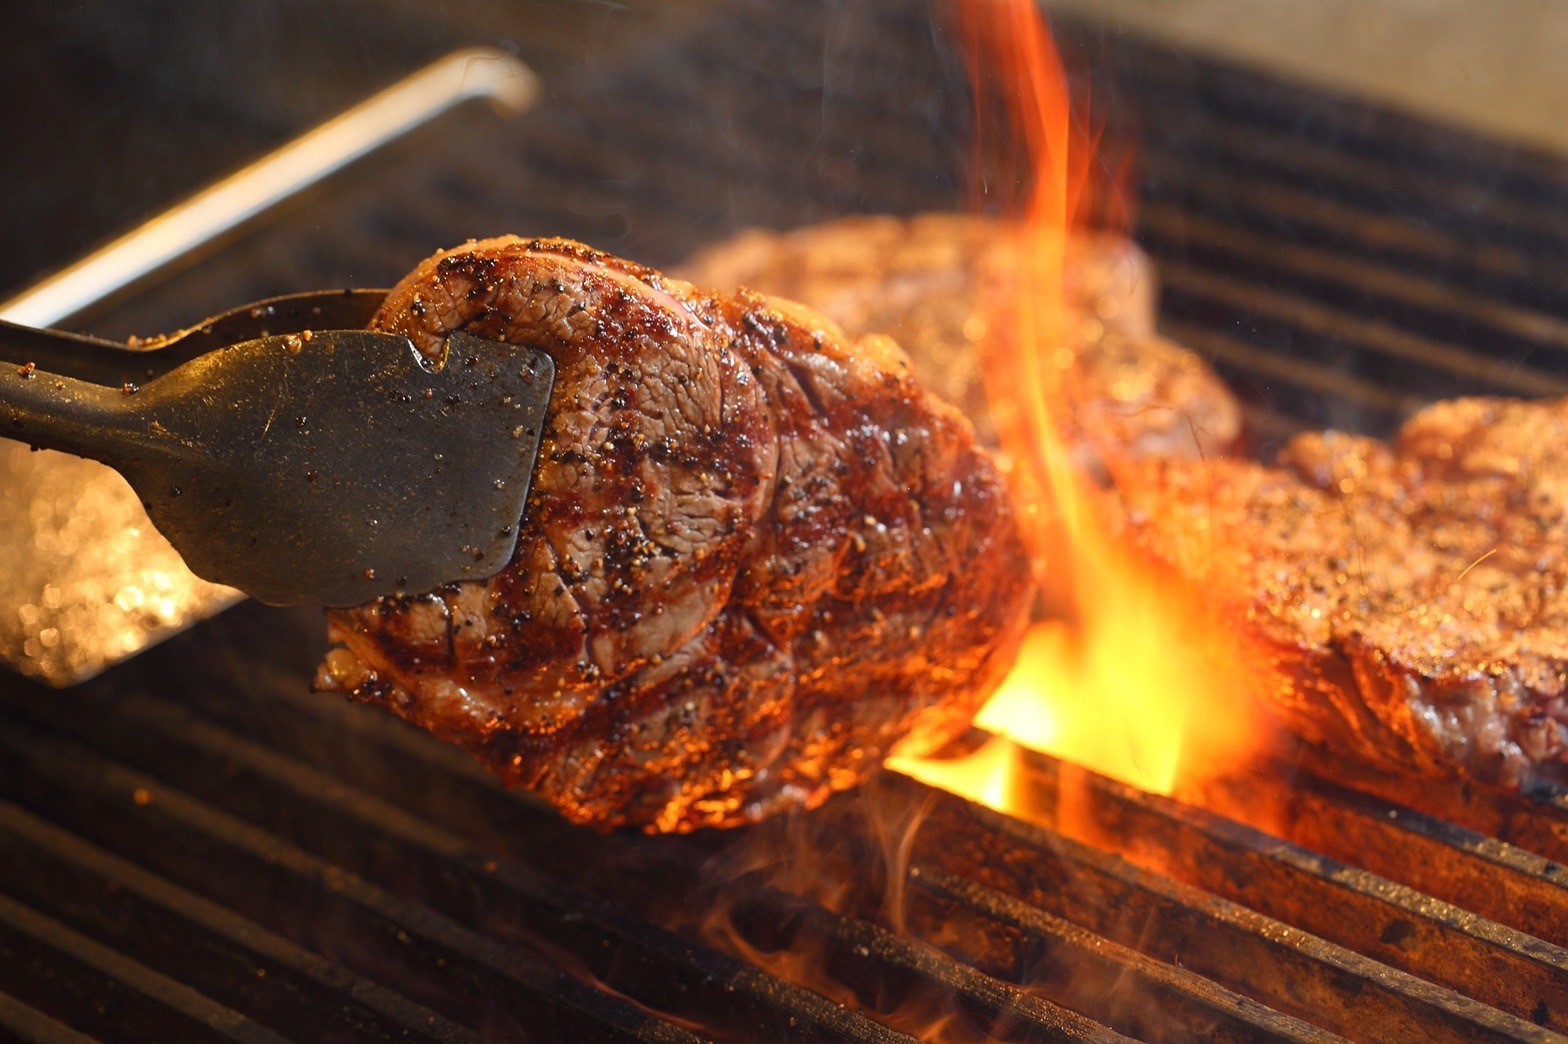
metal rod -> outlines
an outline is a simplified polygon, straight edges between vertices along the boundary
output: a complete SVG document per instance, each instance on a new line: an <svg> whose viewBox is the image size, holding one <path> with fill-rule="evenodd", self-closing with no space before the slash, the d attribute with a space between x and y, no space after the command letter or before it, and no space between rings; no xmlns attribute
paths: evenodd
<svg viewBox="0 0 1568 1044"><path fill-rule="evenodd" d="M1284 239L1271 230L1267 234L1236 224L1209 218L1195 207L1189 211L1164 203L1146 203L1140 210L1140 231L1144 237L1168 236L1172 241L1198 240L1244 258L1247 263L1264 263L1297 279L1320 280L1376 297L1380 306L1409 306L1427 310L1451 323L1454 314L1466 321L1485 324L1501 334L1556 353L1568 349L1568 322L1547 313L1515 305L1500 294L1471 290L1409 269ZM1163 260L1163 250L1154 249L1157 261ZM1473 334L1468 343L1476 344Z"/></svg>
<svg viewBox="0 0 1568 1044"><path fill-rule="evenodd" d="M1039 788L1029 800L1030 809L1055 810L1068 794L1076 813L1049 825L1080 842L1120 854L1136 864L1180 880L1329 941L1558 1032L1568 1025L1568 951L1431 897L1405 885L1368 873L1200 808L1136 789L1045 755L1022 753L1024 787ZM1476 967L1492 968L1494 974L1474 976Z"/></svg>
<svg viewBox="0 0 1568 1044"><path fill-rule="evenodd" d="M451 53L237 172L185 200L77 262L48 277L0 305L0 319L33 326L50 326L153 272L466 100L487 97L501 113L517 114L530 108L539 95L539 82L530 69L517 58L497 49L477 48Z"/></svg>
<svg viewBox="0 0 1568 1044"><path fill-rule="evenodd" d="M926 820L910 851L921 877L940 871L1013 898L1128 947L1190 969L1233 991L1334 1032L1356 1035L1372 1027L1386 1038L1460 1041L1550 1039L1551 1034L1526 1020L1427 981L1192 884L1139 866L1124 854L1101 849L1043 824L1024 822L945 794L933 795ZM925 784L894 776L893 786L919 796ZM1055 789L1052 780L1029 779L1024 785ZM1050 767L1045 760L1028 768Z"/></svg>
<svg viewBox="0 0 1568 1044"><path fill-rule="evenodd" d="M1002 965L997 973L1004 981L1026 981L1031 996L1050 1000L1143 1040L1186 1032L1212 1040L1325 1042L1342 1038L1228 989L1198 973L1151 958L1013 896L986 887L964 876L915 864L909 871L909 923L918 936L963 939L960 956L982 967Z"/></svg>

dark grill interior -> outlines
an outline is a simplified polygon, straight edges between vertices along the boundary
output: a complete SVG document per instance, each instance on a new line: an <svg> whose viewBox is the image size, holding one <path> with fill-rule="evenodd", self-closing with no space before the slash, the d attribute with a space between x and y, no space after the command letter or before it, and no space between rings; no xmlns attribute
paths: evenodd
<svg viewBox="0 0 1568 1044"><path fill-rule="evenodd" d="M588 1040L1223 1039L1553 1039L1568 1028L1568 796L1511 797L1355 776L1320 752L1215 791L1206 809L1146 795L1040 755L1023 773L1040 821L1011 820L894 775L811 816L729 834L666 838L588 835L494 784L462 757L378 712L307 692L324 630L318 613L245 605L77 689L56 693L7 675L0 689L0 1035L51 1040ZM688 5L626 31L600 10L487 11L548 80L548 102L516 123L467 109L353 170L214 256L83 321L95 333L149 333L267 294L337 284L384 285L440 244L499 231L560 233L658 264L750 223L785 226L854 211L951 208L966 198L967 99L958 57L924 5ZM1139 238L1161 267L1165 331L1210 357L1247 402L1256 453L1305 425L1387 433L1414 404L1457 393L1559 394L1568 388L1566 165L1192 57L1071 24L1059 28L1117 134L1137 137ZM349 103L358 87L326 76L315 95L220 95L203 123L217 157L279 138L266 106L309 122L314 102ZM490 41L454 18L427 35L417 10L396 8L409 66L438 44ZM47 222L18 213L14 239L53 263ZM110 77L115 90L165 91L168 70L137 80L133 63Z"/></svg>

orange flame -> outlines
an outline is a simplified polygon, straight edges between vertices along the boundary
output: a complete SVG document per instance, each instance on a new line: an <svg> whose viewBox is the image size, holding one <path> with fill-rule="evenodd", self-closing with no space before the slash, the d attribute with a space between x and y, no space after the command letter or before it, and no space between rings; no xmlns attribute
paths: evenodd
<svg viewBox="0 0 1568 1044"><path fill-rule="evenodd" d="M973 0L960 6L960 25L967 43L982 133L986 132L984 100L999 95L1007 108L1012 142L1026 152L1027 174L1018 207L1017 285L1007 300L993 303L984 368L995 420L1041 569L1043 590L1067 620L1039 625L1031 635L1014 672L978 717L979 726L1151 791L1172 794L1180 782L1198 782L1252 753L1262 732L1251 714L1242 649L1206 612L1202 593L1184 579L1168 574L1107 534L1102 521L1107 494L1095 489L1073 461L1056 420L1071 403L1074 323L1063 292L1069 240L1086 204L1094 142L1075 120L1066 74L1032 0ZM1012 812L1005 775L1011 756L992 745L956 763L897 758L893 767L975 800ZM1002 177L988 183L988 200L1006 208L1011 182Z"/></svg>

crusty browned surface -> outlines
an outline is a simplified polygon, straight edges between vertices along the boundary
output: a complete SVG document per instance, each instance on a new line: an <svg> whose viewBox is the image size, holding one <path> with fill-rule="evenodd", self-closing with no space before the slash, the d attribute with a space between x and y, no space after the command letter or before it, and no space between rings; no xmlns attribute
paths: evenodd
<svg viewBox="0 0 1568 1044"><path fill-rule="evenodd" d="M373 323L436 352L450 330L541 347L555 359L558 380L516 556L497 577L330 614L334 650L318 675L318 686L377 702L475 753L510 784L533 790L578 822L666 831L739 824L787 807L810 807L863 779L898 742L927 749L960 731L1012 661L1027 614L1032 579L1003 482L961 415L914 384L903 352L883 337L851 341L819 314L755 294L715 295L569 241L504 238L473 243L426 261L395 289Z"/></svg>
<svg viewBox="0 0 1568 1044"><path fill-rule="evenodd" d="M1568 704L1563 697L1568 658L1568 455L1568 402L1464 399L1433 405L1411 419L1392 444L1330 432L1299 436L1274 469L1238 461L1149 463L1121 478L1130 533L1143 545L1208 586L1220 616L1264 641L1272 702L1297 732L1379 764L1518 786L1537 776L1563 778L1568 760Z"/></svg>
<svg viewBox="0 0 1568 1044"><path fill-rule="evenodd" d="M982 372L986 344L1000 335L991 325L1018 290L1019 265L1015 226L975 215L934 213L910 217L859 215L786 232L752 230L701 252L680 270L683 276L710 287L742 286L806 303L828 315L850 334L889 334L911 355L917 380L967 413L985 443L994 439ZM1231 393L1199 357L1155 334L1157 279L1151 262L1130 240L1110 234L1082 234L1069 240L1064 276L1071 363L1066 369L1056 424L1081 469L1100 478L1123 457L1220 455L1232 449L1240 431L1240 411Z"/></svg>

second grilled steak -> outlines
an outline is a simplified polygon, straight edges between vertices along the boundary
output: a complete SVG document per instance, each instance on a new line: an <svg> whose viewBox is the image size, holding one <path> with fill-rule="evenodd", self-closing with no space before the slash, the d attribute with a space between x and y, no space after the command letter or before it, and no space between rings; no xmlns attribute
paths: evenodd
<svg viewBox="0 0 1568 1044"><path fill-rule="evenodd" d="M687 264L681 274L703 285L747 288L803 302L831 317L851 335L882 333L893 337L909 354L921 383L965 411L984 442L993 438L982 368L985 345L1000 334L990 326L1018 292L1018 228L994 219L955 213L932 213L913 217L855 216L781 233L753 230L705 250ZM1126 457L1220 455L1232 449L1240 430L1240 411L1231 393L1199 357L1155 334L1157 280L1151 262L1131 240L1111 234L1082 234L1068 240L1063 292L1072 363L1066 369L1056 424L1080 468L1103 481L1109 464Z"/></svg>
<svg viewBox="0 0 1568 1044"><path fill-rule="evenodd" d="M1332 432L1301 435L1287 448L1277 469L1239 461L1147 463L1120 478L1129 534L1157 557L1200 581L1213 597L1218 618L1256 641L1259 677L1272 679L1265 697L1295 732L1382 766L1473 778L1509 786L1568 775L1568 481L1568 403L1466 398L1437 404L1412 417L1392 444Z"/></svg>

